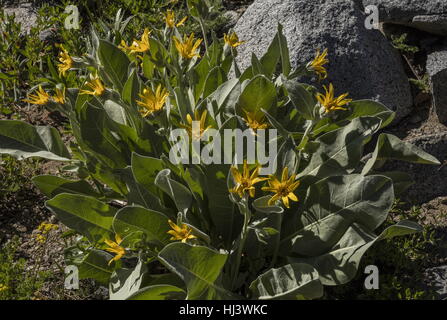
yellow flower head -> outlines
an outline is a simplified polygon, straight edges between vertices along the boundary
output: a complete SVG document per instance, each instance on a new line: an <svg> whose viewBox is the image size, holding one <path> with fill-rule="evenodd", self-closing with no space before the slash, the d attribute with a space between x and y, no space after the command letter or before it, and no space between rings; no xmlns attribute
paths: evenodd
<svg viewBox="0 0 447 320"><path fill-rule="evenodd" d="M264 181L268 178L258 178L259 172L259 165L254 169L251 174L247 164L247 160L244 160L243 167L243 171L241 174L236 166L231 166L230 170L236 184L237 185L229 190L232 193L236 193L242 198L245 194L249 194L250 198L255 196L255 184Z"/></svg>
<svg viewBox="0 0 447 320"><path fill-rule="evenodd" d="M8 286L1 284L0 285L0 292L5 291L9 289Z"/></svg>
<svg viewBox="0 0 447 320"><path fill-rule="evenodd" d="M117 261L121 259L125 254L126 252L125 248L121 247L120 245L122 241L121 237L117 234L115 236L115 241L110 240L106 239L104 242L110 247L105 249L106 251L117 254L108 262L109 266L113 261Z"/></svg>
<svg viewBox="0 0 447 320"><path fill-rule="evenodd" d="M160 84L156 88L155 94L151 88L146 88L143 90L143 94L138 94L142 100L137 101L137 104L143 108L142 113L143 117L147 117L149 115L162 109L165 103L167 98L169 95L168 91L164 87L163 90Z"/></svg>
<svg viewBox="0 0 447 320"><path fill-rule="evenodd" d="M151 32L147 27L144 31L142 37L141 35L141 40L136 40L135 38L130 46L126 45L128 44L123 40L122 39L121 43L119 47L126 51L130 52L131 54L138 53L143 53L150 50L149 36Z"/></svg>
<svg viewBox="0 0 447 320"><path fill-rule="evenodd" d="M224 33L224 42L231 47L235 48L245 43L245 41L239 41L239 39L236 33L233 31L232 33L228 35Z"/></svg>
<svg viewBox="0 0 447 320"><path fill-rule="evenodd" d="M249 128L250 127L253 131L257 131L259 129L264 129L268 128L269 124L265 121L265 116L261 114L261 117L257 116L257 114L252 112L248 112L244 110L244 111L246 115L244 119L244 120Z"/></svg>
<svg viewBox="0 0 447 320"><path fill-rule="evenodd" d="M63 104L65 103L65 88L63 89L56 88L56 93L53 97L53 100L58 103Z"/></svg>
<svg viewBox="0 0 447 320"><path fill-rule="evenodd" d="M292 174L289 179L288 174L288 167L284 167L282 174L281 181L278 180L275 176L271 176L268 182L269 186L261 188L264 191L271 192L275 193L269 201L268 204L270 205L274 204L278 200L282 200L283 204L288 208L290 208L289 203L289 199L293 201L298 201L297 197L294 193L295 189L300 185L300 181L295 181L297 175Z"/></svg>
<svg viewBox="0 0 447 320"><path fill-rule="evenodd" d="M82 95L83 94L96 96L100 96L104 93L105 89L105 87L99 77L95 77L88 81L86 85L92 90L80 90L80 94Z"/></svg>
<svg viewBox="0 0 447 320"><path fill-rule="evenodd" d="M48 103L50 99L50 96L45 90L44 91L40 85L38 89L35 93L36 94L30 94L28 95L28 99L23 99L24 102L27 102L31 104L42 105L44 105Z"/></svg>
<svg viewBox="0 0 447 320"><path fill-rule="evenodd" d="M196 140L200 139L205 131L209 129L211 126L206 127L207 110L204 110L200 115L198 110L195 110L194 115L194 120L189 113L186 117L188 124L180 124L180 126L186 129L187 129L189 136ZM200 130L199 132L193 132L193 121L198 121L200 126Z"/></svg>
<svg viewBox="0 0 447 320"><path fill-rule="evenodd" d="M165 22L167 27L170 28L178 27L183 25L187 19L186 15L183 19L181 19L176 25L175 20L175 14L173 10L170 9L169 8L164 16Z"/></svg>
<svg viewBox="0 0 447 320"><path fill-rule="evenodd" d="M322 80L326 78L328 74L326 68L323 66L329 62L328 58L327 60L328 51L326 48L321 55L319 50L317 51L316 56L313 61L310 62L307 66L308 69L315 72L318 76L320 80Z"/></svg>
<svg viewBox="0 0 447 320"><path fill-rule="evenodd" d="M59 228L58 225L44 222L43 222L38 226L37 230L43 234L47 234L48 233L52 230L57 230Z"/></svg>
<svg viewBox="0 0 447 320"><path fill-rule="evenodd" d="M59 54L59 58L60 64L57 65L59 72L59 74L65 76L67 71L73 67L73 60L66 50L62 47L62 51Z"/></svg>
<svg viewBox="0 0 447 320"><path fill-rule="evenodd" d="M173 236L169 239L175 241L179 240L184 243L188 242L186 241L188 240L198 238L192 234L193 230L188 225L184 224L180 226L179 226L170 220L168 220L169 225L170 225L172 230L169 230L167 233Z"/></svg>
<svg viewBox="0 0 447 320"><path fill-rule="evenodd" d="M199 53L198 52L199 47L202 41L202 39L197 39L194 43L194 33L191 33L189 37L188 38L185 34L182 41L178 39L178 38L174 36L173 39L177 50L183 58L187 59L191 59L194 57L200 57Z"/></svg>
<svg viewBox="0 0 447 320"><path fill-rule="evenodd" d="M325 85L324 87L325 91L325 94L319 93L316 96L316 97L320 104L324 107L325 111L325 113L328 113L335 110L347 110L343 106L351 102L353 100L351 99L345 99L348 95L348 93L343 94L336 98L335 99L334 92L334 88L331 82L328 89Z"/></svg>
<svg viewBox="0 0 447 320"><path fill-rule="evenodd" d="M44 222L43 222L38 226L37 230L37 234L35 235L36 241L40 242L41 243L45 243L47 239L47 234L51 232L49 231L56 230L60 227L58 225Z"/></svg>

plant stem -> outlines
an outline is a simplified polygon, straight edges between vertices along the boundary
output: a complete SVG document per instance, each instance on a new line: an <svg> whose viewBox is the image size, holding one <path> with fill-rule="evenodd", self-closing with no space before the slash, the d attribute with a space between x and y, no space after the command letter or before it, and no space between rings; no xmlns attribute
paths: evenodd
<svg viewBox="0 0 447 320"><path fill-rule="evenodd" d="M280 212L279 215L279 219L278 228L279 233L278 233L275 245L273 256L269 269L273 268L277 260L280 244L281 237L280 236L283 215Z"/></svg>
<svg viewBox="0 0 447 320"><path fill-rule="evenodd" d="M206 30L205 26L202 19L200 17L199 22L203 36L206 52L208 52L208 44Z"/></svg>
<svg viewBox="0 0 447 320"><path fill-rule="evenodd" d="M234 287L235 282L237 279L241 262L243 248L244 248L247 236L248 226L250 218L250 214L248 208L248 195L245 195L243 199L244 211L244 222L240 240L236 256L236 262L234 270L233 280L232 283L232 287Z"/></svg>

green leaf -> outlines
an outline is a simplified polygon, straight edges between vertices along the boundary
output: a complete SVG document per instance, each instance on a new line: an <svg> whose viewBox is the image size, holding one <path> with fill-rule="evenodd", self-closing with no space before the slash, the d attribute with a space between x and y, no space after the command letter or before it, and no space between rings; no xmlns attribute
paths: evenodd
<svg viewBox="0 0 447 320"><path fill-rule="evenodd" d="M48 175L38 175L40 176L35 176L32 180L34 184L38 187L40 191L50 198L54 197L61 193L71 193L90 196L95 197L100 197L100 194L94 190L88 182L84 180L71 180L56 176Z"/></svg>
<svg viewBox="0 0 447 320"><path fill-rule="evenodd" d="M147 275L147 269L140 259L138 263L134 269L128 269L124 268L118 269L113 273L110 279L109 288L109 292L110 300L124 300L129 297L138 292L142 285L145 275Z"/></svg>
<svg viewBox="0 0 447 320"><path fill-rule="evenodd" d="M364 116L376 117L382 120L381 129L389 125L393 120L395 116L395 113L382 104L378 102L371 100L357 100L350 103L347 111L341 111L339 112L336 123L329 118L325 118L320 121L314 128L313 134L316 135L323 133L332 131L344 126L350 121L359 117L366 117Z"/></svg>
<svg viewBox="0 0 447 320"><path fill-rule="evenodd" d="M243 90L239 98L236 108L238 115L245 116L245 112L252 112L256 114L262 114L261 108L272 114L276 114L276 110L272 110L276 105L277 98L276 89L273 83L263 75L259 75L251 79Z"/></svg>
<svg viewBox="0 0 447 320"><path fill-rule="evenodd" d="M163 214L163 213L139 207L126 206L117 212L113 220L113 228L116 233L122 236L125 236L134 232L142 231L146 236L146 241L152 242L161 246L168 243L170 236L166 233L171 229L168 223L168 217Z"/></svg>
<svg viewBox="0 0 447 320"><path fill-rule="evenodd" d="M381 103L371 100L358 100L352 101L349 105L349 110L351 110L351 113L348 119L351 120L358 117L369 116L373 116L382 119L382 123L381 128L388 126L393 120L395 116L395 113Z"/></svg>
<svg viewBox="0 0 447 320"><path fill-rule="evenodd" d="M114 121L120 124L125 125L127 124L127 120L126 113L124 107L112 100L106 100L104 103L104 109L107 113L108 116Z"/></svg>
<svg viewBox="0 0 447 320"><path fill-rule="evenodd" d="M122 168L126 166L128 161L126 153L121 148L121 144L117 135L112 133L118 128L113 128L113 124L103 109L97 108L89 103L87 103L79 115L80 133L82 141L91 151L95 156L108 165L113 168Z"/></svg>
<svg viewBox="0 0 447 320"><path fill-rule="evenodd" d="M157 193L158 189L155 185L155 179L159 172L165 169L164 165L162 160L157 158L143 156L133 152L132 157L132 171L136 181L141 184L145 187L150 191L155 194Z"/></svg>
<svg viewBox="0 0 447 320"><path fill-rule="evenodd" d="M194 85L194 96L196 101L198 101L201 95L202 95L206 80L210 71L210 67L207 59L201 59L199 63L192 69L190 73L190 77L192 78Z"/></svg>
<svg viewBox="0 0 447 320"><path fill-rule="evenodd" d="M133 69L132 73L131 74L127 80L124 86L122 93L122 98L127 104L131 106L136 110L138 110L138 106L136 102L139 97L140 89L140 82L137 73L137 69Z"/></svg>
<svg viewBox="0 0 447 320"><path fill-rule="evenodd" d="M126 54L121 50L117 47L111 43L105 40L99 40L98 56L101 63L110 79L119 92L122 92L124 86L128 78L128 71L130 62Z"/></svg>
<svg viewBox="0 0 447 320"><path fill-rule="evenodd" d="M350 227L339 241L327 252L315 257L301 258L289 258L289 262L298 263L306 263L312 265L319 273L321 282L325 285L333 286L347 283L355 277L361 260L364 254L376 241L415 233L421 231L421 227L416 223L409 221L402 221L387 228L378 237L360 224L354 224Z"/></svg>
<svg viewBox="0 0 447 320"><path fill-rule="evenodd" d="M19 159L25 159L31 157L37 157L59 161L67 161L70 159L70 155L63 142L58 132L55 128L42 126L33 126L23 121L11 120L0 120L0 154L7 154Z"/></svg>
<svg viewBox="0 0 447 320"><path fill-rule="evenodd" d="M230 246L234 239L239 235L242 228L243 220L243 216L238 211L235 204L230 201L227 183L227 179L229 172L230 165L218 165L206 166L204 169L206 179L205 190L207 190L208 206L210 217L215 226L217 235L222 238L226 246Z"/></svg>
<svg viewBox="0 0 447 320"><path fill-rule="evenodd" d="M182 184L174 180L169 177L171 172L169 169L165 169L160 171L155 179L155 185L157 186L167 194L169 195L176 205L178 211L185 214L188 210L192 203L192 195L188 188Z"/></svg>
<svg viewBox="0 0 447 320"><path fill-rule="evenodd" d="M385 160L398 160L421 164L426 164L439 165L440 163L437 159L419 148L407 142L401 140L395 136L390 134L381 134L378 139L375 150L372 156L365 165L362 171L362 174L366 175L373 169L378 161Z"/></svg>
<svg viewBox="0 0 447 320"><path fill-rule="evenodd" d="M266 52L260 60L260 62L262 66L265 73L264 73L269 79L272 76L276 69L276 67L281 56L279 43L278 38L278 33L277 33L271 43Z"/></svg>
<svg viewBox="0 0 447 320"><path fill-rule="evenodd" d="M316 140L320 145L316 152L312 154L311 160L308 165L298 176L301 177L306 175L315 176L319 178L341 174L345 174L349 171L357 167L363 154L364 141L373 134L380 128L381 122L380 118L370 117L361 117L355 119L347 126L323 135Z"/></svg>
<svg viewBox="0 0 447 320"><path fill-rule="evenodd" d="M304 85L293 80L285 81L284 85L295 108L301 116L307 120L312 120L315 118L314 114L314 110L317 103L316 98L308 91Z"/></svg>
<svg viewBox="0 0 447 320"><path fill-rule="evenodd" d="M318 273L311 265L300 263L288 264L276 269L271 269L259 276L250 286L253 296L253 298L263 300L276 300L311 299L320 298L323 294L323 287L319 279Z"/></svg>
<svg viewBox="0 0 447 320"><path fill-rule="evenodd" d="M217 88L215 92L209 97L216 101L219 112L223 112L234 113L235 106L238 100L241 93L241 86L238 79L230 79Z"/></svg>
<svg viewBox="0 0 447 320"><path fill-rule="evenodd" d="M214 92L221 85L225 82L227 81L227 76L224 70L220 67L216 67L212 69L209 72L204 85L203 95L203 99L204 99Z"/></svg>
<svg viewBox="0 0 447 320"><path fill-rule="evenodd" d="M290 73L291 67L289 54L289 50L287 45L287 41L282 31L284 27L280 24L278 24L278 39L280 55L281 59L282 73L287 77Z"/></svg>
<svg viewBox="0 0 447 320"><path fill-rule="evenodd" d="M175 286L164 284L159 285L154 285L143 288L127 298L127 300L184 300L187 294L181 289Z"/></svg>
<svg viewBox="0 0 447 320"><path fill-rule="evenodd" d="M208 300L225 299L231 297L230 293L216 284L217 280L221 274L222 269L227 259L227 255L222 254L203 246L194 246L184 243L172 243L164 248L159 254L159 258L166 267L183 279L187 287L188 300L204 299Z"/></svg>
<svg viewBox="0 0 447 320"><path fill-rule="evenodd" d="M104 237L111 238L113 233L112 224L113 218L118 210L92 197L87 196L63 193L58 195L45 203L47 208L54 212L59 220L68 227L87 237L94 242L101 241Z"/></svg>
<svg viewBox="0 0 447 320"><path fill-rule="evenodd" d="M79 279L94 279L103 285L107 285L111 276L113 271L113 267L109 266L108 263L113 257L112 255L106 252L100 250L92 249L88 254L82 261L78 266L79 275Z"/></svg>
<svg viewBox="0 0 447 320"><path fill-rule="evenodd" d="M326 252L337 243L351 225L356 222L369 230L374 230L384 222L388 213L392 206L394 201L393 185L391 179L383 176L346 175L342 176L330 177L310 186L302 210L299 221L289 226L290 230L281 241L283 255L288 253L290 249L296 254L307 256L317 256Z"/></svg>

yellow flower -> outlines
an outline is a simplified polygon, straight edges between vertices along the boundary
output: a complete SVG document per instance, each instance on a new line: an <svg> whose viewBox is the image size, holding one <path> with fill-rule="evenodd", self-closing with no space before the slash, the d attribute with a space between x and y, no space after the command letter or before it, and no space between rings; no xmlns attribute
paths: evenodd
<svg viewBox="0 0 447 320"><path fill-rule="evenodd" d="M50 96L45 90L44 91L40 85L38 89L35 93L37 94L30 94L28 95L28 99L23 99L24 102L27 102L31 104L42 105L44 105L49 102L50 98Z"/></svg>
<svg viewBox="0 0 447 320"><path fill-rule="evenodd" d="M175 14L173 10L168 9L165 15L164 14L166 26L169 28L171 28L178 27L183 25L187 19L186 15L183 19L181 19L176 25L175 20Z"/></svg>
<svg viewBox="0 0 447 320"><path fill-rule="evenodd" d="M168 91L164 87L163 90L160 84L156 88L155 94L151 88L146 88L143 90L143 94L138 94L142 100L137 102L138 105L144 108L141 112L143 115L143 117L147 117L149 115L162 109L165 103L167 98L169 95Z"/></svg>
<svg viewBox="0 0 447 320"><path fill-rule="evenodd" d="M297 175L292 174L289 179L288 174L288 167L284 167L282 174L281 181L278 180L275 176L271 176L268 182L269 186L267 187L263 187L261 190L275 193L269 201L268 204L271 205L275 203L276 201L281 199L284 205L288 208L290 208L289 203L289 199L293 201L298 201L297 197L294 193L295 189L300 185L300 181L295 181Z"/></svg>
<svg viewBox="0 0 447 320"><path fill-rule="evenodd" d="M47 239L47 235L50 231L55 230L56 230L60 227L58 225L44 222L43 222L38 226L37 230L37 234L35 235L36 241L37 241L41 243L45 243Z"/></svg>
<svg viewBox="0 0 447 320"><path fill-rule="evenodd" d="M319 50L317 51L316 56L313 61L310 62L307 66L308 69L315 72L318 76L320 80L322 80L326 78L328 74L326 68L323 66L329 62L328 58L327 60L328 51L326 48L321 55Z"/></svg>
<svg viewBox="0 0 447 320"><path fill-rule="evenodd" d="M194 33L191 33L189 37L188 38L185 34L182 41L178 39L178 38L174 36L173 39L177 50L183 58L187 59L191 59L196 56L200 57L199 53L197 52L200 45L202 41L202 39L197 39L194 43Z"/></svg>
<svg viewBox="0 0 447 320"><path fill-rule="evenodd" d="M91 91L87 90L80 90L80 94L82 95L83 94L96 96L100 96L104 93L105 89L105 87L99 77L95 77L88 81L86 85L91 89Z"/></svg>
<svg viewBox="0 0 447 320"><path fill-rule="evenodd" d="M255 197L255 184L264 181L268 178L258 178L259 172L259 166L256 167L251 174L245 159L243 165L243 170L242 175L239 171L237 167L233 166L230 169L236 185L235 187L228 190L232 193L236 193L242 198L247 192L251 197Z"/></svg>
<svg viewBox="0 0 447 320"><path fill-rule="evenodd" d="M62 89L56 88L56 93L54 97L53 95L53 100L58 103L63 104L65 103L65 88L61 90Z"/></svg>
<svg viewBox="0 0 447 320"><path fill-rule="evenodd" d="M36 241L40 242L41 243L45 243L47 239L47 237L41 234L37 234L36 237Z"/></svg>
<svg viewBox="0 0 447 320"><path fill-rule="evenodd" d="M149 36L151 32L146 28L144 31L142 37L141 35L141 40L136 40L135 38L130 46L126 45L128 44L123 40L122 39L120 46L118 46L126 51L128 51L132 54L137 53L143 53L149 50L150 49Z"/></svg>
<svg viewBox="0 0 447 320"><path fill-rule="evenodd" d="M233 31L232 33L228 35L224 33L224 42L231 47L235 48L245 43L245 41L239 41L239 39L236 33Z"/></svg>
<svg viewBox="0 0 447 320"><path fill-rule="evenodd" d="M121 259L125 254L126 252L125 248L121 247L120 245L122 241L121 237L117 234L115 236L115 241L110 240L106 239L104 242L110 247L105 249L106 251L117 254L108 262L109 266L113 261L117 261Z"/></svg>
<svg viewBox="0 0 447 320"><path fill-rule="evenodd" d="M205 128L206 124L207 110L203 111L200 116L198 110L195 110L194 115L194 120L192 118L190 114L186 115L188 125L182 124L180 124L180 126L186 129L187 129L189 136L192 137L193 131L193 121L197 121L199 121L200 129L199 133L195 132L194 131L194 136L193 138L197 140L200 139L204 132L210 128L212 126L209 126Z"/></svg>
<svg viewBox="0 0 447 320"><path fill-rule="evenodd" d="M167 233L173 236L169 239L174 241L179 240L181 240L181 242L186 243L188 239L193 239L198 238L192 234L193 230L188 226L185 224L181 224L183 225L179 226L170 220L168 220L169 225L170 225L172 230L168 231Z"/></svg>
<svg viewBox="0 0 447 320"><path fill-rule="evenodd" d="M326 86L324 86L325 92L325 94L319 93L315 96L320 103L325 109L325 113L328 113L335 110L347 110L343 106L351 102L353 100L351 99L345 99L348 95L348 93L343 94L336 98L334 96L334 88L332 84L332 82L329 86L329 90Z"/></svg>
<svg viewBox="0 0 447 320"><path fill-rule="evenodd" d="M38 226L37 230L41 232L42 234L46 234L52 230L57 230L59 228L58 225L44 222L43 222Z"/></svg>
<svg viewBox="0 0 447 320"><path fill-rule="evenodd" d="M62 46L62 50L59 54L59 61L62 63L58 64L58 66L59 74L65 76L67 71L72 68L73 64L73 60L65 49Z"/></svg>
<svg viewBox="0 0 447 320"><path fill-rule="evenodd" d="M5 291L9 289L8 286L1 284L0 285L0 292Z"/></svg>
<svg viewBox="0 0 447 320"><path fill-rule="evenodd" d="M259 129L266 129L269 125L265 120L265 116L261 114L261 117L257 116L257 114L252 112L248 112L244 110L243 111L245 112L246 116L244 120L249 127L255 131Z"/></svg>

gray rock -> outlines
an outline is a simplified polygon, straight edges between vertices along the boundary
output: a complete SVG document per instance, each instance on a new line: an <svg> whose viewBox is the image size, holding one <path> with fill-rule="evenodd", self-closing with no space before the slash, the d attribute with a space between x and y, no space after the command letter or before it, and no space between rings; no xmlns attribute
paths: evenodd
<svg viewBox="0 0 447 320"><path fill-rule="evenodd" d="M32 4L28 3L23 3L15 7L4 7L4 11L6 15L15 15L15 22L21 23L22 31L26 33L30 32L31 28L37 25L37 15L33 9Z"/></svg>
<svg viewBox="0 0 447 320"><path fill-rule="evenodd" d="M435 292L439 295L439 299L447 299L447 266L442 266L426 269L424 273L426 285Z"/></svg>
<svg viewBox="0 0 447 320"><path fill-rule="evenodd" d="M248 42L239 47L238 62L242 70L250 65L251 53L254 52L258 57L262 56L276 33L278 21L284 26L284 33L288 41L291 59L294 66L312 60L317 49L329 48L330 63L328 67L329 75L329 81L334 83L337 95L348 91L353 99L374 99L381 102L397 112L397 121L410 113L412 105L412 97L409 84L400 57L378 30L367 30L364 25L366 17L361 7L349 0L256 0L247 10L239 20L235 29L241 40Z"/></svg>
<svg viewBox="0 0 447 320"><path fill-rule="evenodd" d="M374 5L378 6L380 14L380 21L383 22L395 23L407 25L421 30L440 35L447 35L447 1L443 0L408 0L404 1L400 0L363 0L363 4L365 7L369 5Z"/></svg>
<svg viewBox="0 0 447 320"><path fill-rule="evenodd" d="M407 163L399 161L390 161L382 168L387 171L400 171L408 173L414 179L414 185L409 188L402 197L402 200L416 205L425 203L435 198L447 195L447 166L426 165ZM447 130L440 133L425 135L406 140L422 149L435 157L443 164L447 159Z"/></svg>
<svg viewBox="0 0 447 320"><path fill-rule="evenodd" d="M447 123L447 48L443 48L445 49L438 50L428 54L426 67L430 80L431 89L433 97L433 106L434 110L438 117L439 121L443 123Z"/></svg>

